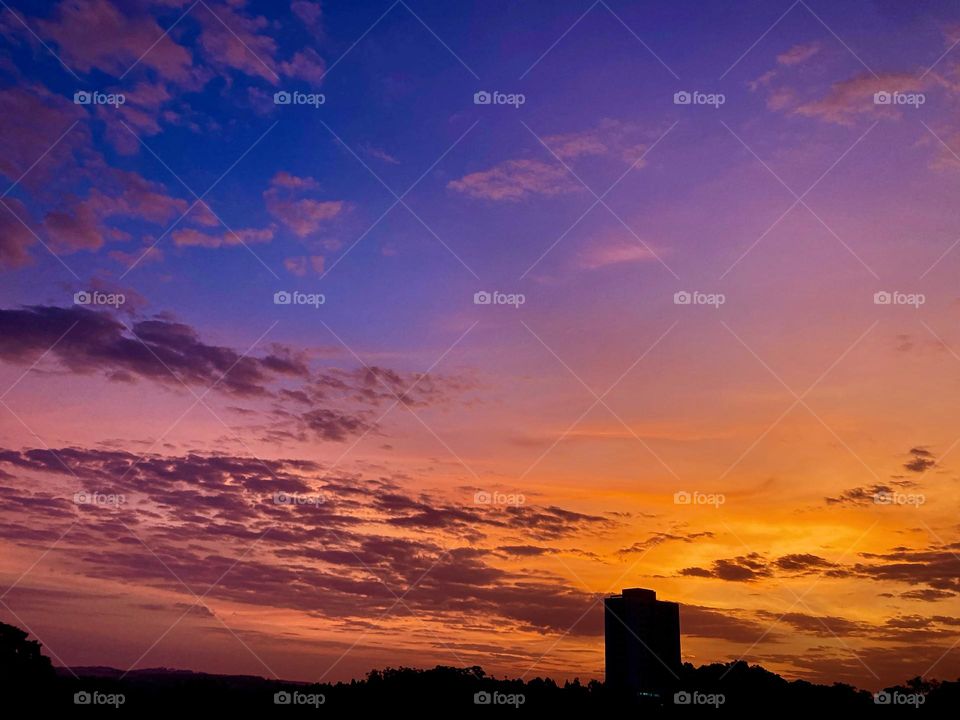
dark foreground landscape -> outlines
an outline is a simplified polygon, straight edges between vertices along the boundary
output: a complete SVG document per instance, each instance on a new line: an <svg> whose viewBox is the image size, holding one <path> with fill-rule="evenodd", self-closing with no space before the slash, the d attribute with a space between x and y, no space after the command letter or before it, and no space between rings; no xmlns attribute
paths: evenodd
<svg viewBox="0 0 960 720"><path fill-rule="evenodd" d="M631 698L614 692L597 680L557 683L545 677L525 681L488 677L480 667L462 668L438 666L432 669L396 668L371 671L365 679L333 684L310 684L244 676L215 675L161 668L130 671L96 667L54 668L38 644L16 627L0 624L0 682L8 710L76 710L85 705L100 712L125 712L142 716L160 709L192 711L250 711L321 713L342 716L360 710L472 711L481 715L496 712L559 713L620 712L638 709L663 715L755 709L776 712L798 708L889 713L891 709L942 714L960 704L960 680L948 682L913 680L875 694L843 684L818 685L799 680L789 681L758 666L742 662L699 666L684 663L675 690L661 697Z"/></svg>

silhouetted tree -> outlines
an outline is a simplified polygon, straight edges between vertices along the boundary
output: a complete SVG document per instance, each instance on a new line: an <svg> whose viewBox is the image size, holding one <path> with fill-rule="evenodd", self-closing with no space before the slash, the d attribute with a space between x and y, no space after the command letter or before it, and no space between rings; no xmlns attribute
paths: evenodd
<svg viewBox="0 0 960 720"><path fill-rule="evenodd" d="M5 685L12 688L29 689L49 685L55 679L55 673L49 659L41 653L41 643L28 639L28 633L15 626L0 623L0 677Z"/></svg>

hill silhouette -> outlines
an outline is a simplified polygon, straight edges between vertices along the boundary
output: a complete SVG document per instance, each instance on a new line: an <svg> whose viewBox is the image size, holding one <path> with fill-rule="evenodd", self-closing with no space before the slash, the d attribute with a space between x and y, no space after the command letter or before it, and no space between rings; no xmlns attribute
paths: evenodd
<svg viewBox="0 0 960 720"><path fill-rule="evenodd" d="M630 698L614 692L599 680L556 682L548 678L506 679L489 676L479 667L389 668L371 671L364 679L347 682L313 684L242 675L219 675L163 668L126 671L105 667L53 668L40 646L18 627L0 623L0 679L6 710L22 703L35 714L38 709L76 710L78 704L98 705L138 714L160 709L269 711L278 712L278 705L292 705L303 711L343 713L370 710L446 711L489 713L491 704L514 713L626 711L635 707L666 715L712 710L743 711L760 708L839 710L877 710L878 700L872 693L845 684L819 685L800 680L789 681L761 667L743 661L696 666L683 664L674 692L664 697ZM942 713L960 703L960 681L944 682L915 680L888 689L879 698L879 704Z"/></svg>

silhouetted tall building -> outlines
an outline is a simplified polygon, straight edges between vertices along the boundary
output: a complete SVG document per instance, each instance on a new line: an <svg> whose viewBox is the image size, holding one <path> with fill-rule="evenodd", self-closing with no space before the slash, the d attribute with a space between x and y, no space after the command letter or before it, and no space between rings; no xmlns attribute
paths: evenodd
<svg viewBox="0 0 960 720"><path fill-rule="evenodd" d="M641 588L622 589L621 594L605 598L605 646L606 684L615 690L635 695L654 693L662 695L675 685L681 664L680 641L679 603L657 601L655 591Z"/></svg>

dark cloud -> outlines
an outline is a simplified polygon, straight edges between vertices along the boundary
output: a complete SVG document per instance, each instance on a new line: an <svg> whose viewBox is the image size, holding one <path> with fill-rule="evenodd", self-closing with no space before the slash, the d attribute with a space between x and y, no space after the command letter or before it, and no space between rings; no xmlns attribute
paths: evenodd
<svg viewBox="0 0 960 720"><path fill-rule="evenodd" d="M928 602L935 602L955 597L955 593L944 590L928 589L923 589L913 590L900 593L899 597L910 600L918 600Z"/></svg>
<svg viewBox="0 0 960 720"><path fill-rule="evenodd" d="M904 490L918 487L918 483L903 474L894 476L888 482L857 487L845 490L836 496L829 496L824 499L828 505L844 505L867 506L875 503L876 495L885 495L893 493L897 490ZM933 467L937 467L937 463L932 453L925 446L914 446L907 452L908 458L902 465L904 469L917 474L923 474Z"/></svg>
<svg viewBox="0 0 960 720"><path fill-rule="evenodd" d="M476 388L476 382L465 376L450 376L412 372L403 372L378 366L362 366L354 369L330 368L317 372L298 400L305 402L318 403L334 400L345 400L374 406L397 403L412 407L422 407L442 403L450 397Z"/></svg>
<svg viewBox="0 0 960 720"><path fill-rule="evenodd" d="M349 436L363 434L374 426L358 416L353 416L329 409L318 409L306 413L302 416L302 420L310 432L323 440L338 441L346 440Z"/></svg>
<svg viewBox="0 0 960 720"><path fill-rule="evenodd" d="M681 609L681 631L684 636L716 638L748 646L763 639L768 642L777 642L780 638L779 634L771 630L769 626L744 617L742 612L734 610L726 610L687 604L682 604Z"/></svg>
<svg viewBox="0 0 960 720"><path fill-rule="evenodd" d="M735 557L731 559L720 559L714 561L711 568L689 567L680 571L681 575L704 577L709 577L736 582L751 582L765 577L769 577L772 573L763 557L757 553L749 553L748 555Z"/></svg>
<svg viewBox="0 0 960 720"><path fill-rule="evenodd" d="M915 473L923 473L937 465L936 461L930 451L923 447L915 447L910 449L908 461L904 463L903 467L908 470Z"/></svg>
<svg viewBox="0 0 960 720"><path fill-rule="evenodd" d="M706 538L713 538L715 533L708 531L683 534L679 533L657 532L652 534L644 540L636 542L628 547L618 550L617 554L623 556L635 553L641 553L664 543L674 541L686 543L691 543L699 539Z"/></svg>
<svg viewBox="0 0 960 720"><path fill-rule="evenodd" d="M0 202L0 269L7 269L21 267L29 262L29 248L36 242L34 236L28 228L30 220L25 207L22 202L14 198L9 198Z"/></svg>
<svg viewBox="0 0 960 720"><path fill-rule="evenodd" d="M938 544L920 549L896 548L887 553L860 553L865 562L859 562L841 570L829 571L833 574L868 578L874 580L893 581L937 591L948 592L954 595L960 594L960 543Z"/></svg>
<svg viewBox="0 0 960 720"><path fill-rule="evenodd" d="M773 565L783 570L796 572L815 571L824 568L832 567L833 564L821 557L811 554L788 554L777 559Z"/></svg>
<svg viewBox="0 0 960 720"><path fill-rule="evenodd" d="M81 307L33 306L15 310L0 310L0 359L18 363L32 363L41 354L47 351L69 370L79 373L99 373L127 378L143 378L167 384L183 383L208 387L215 385L228 392L243 396L263 395L267 381L280 376L306 376L309 372L304 364L285 350L259 357L244 356L229 348L207 344L187 325L160 319L141 320L129 328L113 316Z"/></svg>
<svg viewBox="0 0 960 720"><path fill-rule="evenodd" d="M573 537L610 526L611 520L552 506L493 507L451 502L422 492L410 493L394 480L328 477L323 465L309 461L197 454L140 456L119 450L65 448L55 449L0 450L0 463L6 474L0 485L0 535L6 542L29 545L41 541L48 544L79 520L57 547L57 555L89 577L109 579L166 591L181 592L180 579L198 595L211 587L210 597L264 606L292 608L325 618L373 618L388 611L444 616L450 622L506 622L531 631L597 635L602 630L602 615L594 604L599 597L577 589L553 573L527 568L508 572L490 563L510 551L519 556L539 538ZM115 508L75 504L72 496L77 490L124 495L125 503ZM486 532L495 530L521 540L515 545L485 547ZM403 606L395 606L398 594L404 597ZM397 536L390 528L413 533Z"/></svg>
<svg viewBox="0 0 960 720"><path fill-rule="evenodd" d="M710 568L690 567L682 569L679 574L687 576L712 578L735 582L750 582L772 576L778 572L791 575L815 573L834 567L832 563L821 557L811 554L788 554L770 561L761 554L753 552L746 555L727 559L718 559L713 562Z"/></svg>
<svg viewBox="0 0 960 720"><path fill-rule="evenodd" d="M836 616L824 616L797 612L777 613L761 610L755 614L766 622L777 623L783 623L800 632L816 636L831 637L863 636L875 628L872 625Z"/></svg>
<svg viewBox="0 0 960 720"><path fill-rule="evenodd" d="M533 557L546 555L556 553L556 549L530 545L513 545L511 546L500 546L496 549L510 556L525 557Z"/></svg>
<svg viewBox="0 0 960 720"><path fill-rule="evenodd" d="M770 560L757 553L726 559L715 560L710 567L686 567L679 572L681 576L712 578L735 582L750 582L777 575L813 574L836 578L860 578L897 582L920 587L901 597L929 601L940 600L960 594L960 541L923 548L897 547L886 553L860 553L861 561L844 565L831 562L819 556L810 554L791 554Z"/></svg>
<svg viewBox="0 0 960 720"><path fill-rule="evenodd" d="M46 354L67 371L80 374L99 374L117 382L153 381L172 388L195 387L250 399L273 399L279 404L266 414L268 425L260 429L266 439L305 442L314 439L338 442L377 429L363 408L391 401L419 407L442 403L474 386L464 377L402 372L382 367L336 368L311 368L304 353L275 343L250 355L204 341L193 327L160 316L132 321L130 328L115 315L82 307L31 306L18 309L0 309L0 360L27 366ZM250 408L238 409L252 413Z"/></svg>
<svg viewBox="0 0 960 720"><path fill-rule="evenodd" d="M867 506L875 504L877 495L886 495L894 492L897 487L901 489L915 487L915 483L905 480L892 480L887 484L879 483L867 486L862 486L845 490L838 496L825 498L825 502L829 505L846 505Z"/></svg>

